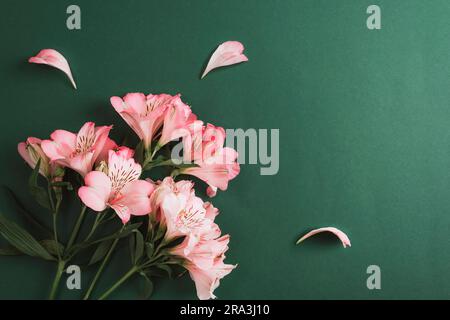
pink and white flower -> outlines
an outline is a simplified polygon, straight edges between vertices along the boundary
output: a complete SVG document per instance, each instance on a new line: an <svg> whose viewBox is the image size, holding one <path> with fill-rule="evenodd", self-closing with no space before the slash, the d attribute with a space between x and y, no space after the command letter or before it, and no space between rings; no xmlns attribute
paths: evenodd
<svg viewBox="0 0 450 320"><path fill-rule="evenodd" d="M164 121L167 109L168 109L175 97L167 94L162 94L156 95L150 94L146 96L142 93L129 93L122 98L115 96L110 99L112 106L135 132L144 143L146 149L149 149L151 143L158 131L162 126Z"/></svg>
<svg viewBox="0 0 450 320"><path fill-rule="evenodd" d="M211 124L204 126L202 121L196 121L187 126L190 133L183 136L183 158L184 162L193 163L197 165L196 167L191 167L180 170L180 173L192 175L204 181L209 185L207 193L210 197L215 196L217 189L226 190L228 186L228 182L236 177L240 171L239 163L237 162L238 154L234 149L224 146L226 136L224 128L216 127Z"/></svg>
<svg viewBox="0 0 450 320"><path fill-rule="evenodd" d="M61 178L63 174L63 170L59 166L55 164L50 162L50 160L44 152L41 146L42 140L34 137L30 137L24 142L20 142L18 145L18 151L21 156L33 170L36 166L38 161L40 161L39 173L46 178L50 180L57 178Z"/></svg>
<svg viewBox="0 0 450 320"><path fill-rule="evenodd" d="M228 249L228 244L230 239L229 235L220 236L222 232L216 223L210 223L210 228L201 230L197 230L188 235L182 243L171 250L171 253L184 259L184 266L189 272L192 279L195 283L199 299L211 299L215 298L214 291L219 285L220 279L229 274L236 266L228 264L224 264L225 253ZM213 220L217 210L209 211L214 214L204 218ZM214 208L209 203L205 205Z"/></svg>
<svg viewBox="0 0 450 320"><path fill-rule="evenodd" d="M186 128L197 119L196 115L192 113L191 108L182 101L180 95L175 95L172 100L166 111L161 136L157 144L157 149L163 146L169 142L180 138L187 133Z"/></svg>
<svg viewBox="0 0 450 320"><path fill-rule="evenodd" d="M79 189L78 194L83 203L93 210L99 212L104 210L108 207L112 208L121 219L124 224L127 223L132 215L139 216L149 214L151 211L150 197L154 189L153 184L144 180L139 180L142 171L141 166L134 161L132 150L122 146L119 151L109 151L109 159L102 171L92 171L85 176L85 185Z"/></svg>
<svg viewBox="0 0 450 320"><path fill-rule="evenodd" d="M215 299L214 291L218 288L220 284L220 280L229 274L237 265L225 264L224 262L225 256L221 255L215 259L212 267L207 269L203 269L192 263L187 263L185 267L186 267L189 272L191 278L195 283L198 298L201 300Z"/></svg>
<svg viewBox="0 0 450 320"><path fill-rule="evenodd" d="M173 194L167 194L163 201L161 207L163 215L163 223L167 226L166 239L169 241L174 238L181 236L187 235L200 229L208 229L210 224L205 218L206 211L203 205L203 201L192 193L189 197L181 193L177 195Z"/></svg>
<svg viewBox="0 0 450 320"><path fill-rule="evenodd" d="M102 152L112 126L107 126L95 127L94 122L86 122L77 134L64 130L56 130L51 135L51 140L44 140L41 144L44 153L50 158L51 162L56 163L64 167L68 167L76 171L84 177L87 173L91 171L97 159Z"/></svg>
<svg viewBox="0 0 450 320"><path fill-rule="evenodd" d="M180 194L184 194L188 198L190 196L193 190L194 184L192 181L187 180L183 180L176 182L170 177L166 177L161 181L154 182L148 179L148 181L154 184L155 189L152 195L151 200L152 208L154 212L160 209L163 201L167 195L172 193L176 195Z"/></svg>

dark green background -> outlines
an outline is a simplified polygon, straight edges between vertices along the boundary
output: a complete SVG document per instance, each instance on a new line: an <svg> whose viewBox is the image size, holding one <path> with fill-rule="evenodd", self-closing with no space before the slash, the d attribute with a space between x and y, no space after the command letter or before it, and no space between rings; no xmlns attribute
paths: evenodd
<svg viewBox="0 0 450 320"><path fill-rule="evenodd" d="M135 91L181 93L201 119L228 128L280 128L280 172L274 176L260 176L258 165L242 165L241 175L212 201L222 210L218 220L224 232L232 235L227 261L240 264L215 293L222 299L360 299L449 298L450 154L450 51L450 1L325 0L243 1L10 1L1 2L0 37L0 84L2 107L0 144L2 148L0 171L1 183L10 187L34 210L40 211L30 200L26 190L26 180L30 172L17 155L16 144L28 136L47 137L56 127L76 131L84 121L115 125L113 137L121 137L127 128L109 104L109 97ZM45 298L55 268L52 264L24 257L0 257L0 298ZM244 43L250 62L213 72L200 82L199 75L212 50L226 40L238 40ZM49 67L28 64L26 59L44 48L55 48L67 56L79 88L76 92L62 73ZM320 226L337 226L349 234L353 247L344 250L334 237L320 236L295 247L295 241L302 233ZM154 298L195 298L195 291L190 278L179 281L158 281ZM382 8L382 30L372 32L366 28L366 7L376 3ZM82 12L82 30L72 32L66 28L66 7L78 3ZM369 291L366 287L366 267L372 264L380 265L382 273L382 290ZM114 267L100 285L104 289L127 267L128 257L116 256ZM122 288L113 298L137 298L138 279ZM17 216L10 200L3 198L0 209L11 217ZM63 296L76 298L80 293L66 291ZM90 274L83 274L83 286L88 283Z"/></svg>

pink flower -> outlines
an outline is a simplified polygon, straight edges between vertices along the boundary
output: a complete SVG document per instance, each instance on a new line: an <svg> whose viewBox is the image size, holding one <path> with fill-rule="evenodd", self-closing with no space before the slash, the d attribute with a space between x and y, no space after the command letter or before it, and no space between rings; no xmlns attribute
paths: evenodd
<svg viewBox="0 0 450 320"><path fill-rule="evenodd" d="M223 147L226 135L224 129L220 127L216 127L210 124L203 126L203 122L199 121L194 121L188 128L191 132L183 137L183 157L185 162L191 162L197 165L196 167L191 167L180 170L180 173L192 175L206 182L209 186L206 193L211 197L215 195L218 188L222 190L226 190L228 186L228 182L237 176L241 170L238 161L237 163L238 154L233 148Z"/></svg>
<svg viewBox="0 0 450 320"><path fill-rule="evenodd" d="M215 259L212 267L207 269L203 269L192 263L189 263L185 266L189 272L190 276L195 283L197 295L200 300L215 299L214 291L218 288L220 284L220 280L231 272L237 265L225 264L223 261L225 257L221 256Z"/></svg>
<svg viewBox="0 0 450 320"><path fill-rule="evenodd" d="M236 267L232 265L227 265L223 263L225 253L228 249L229 235L220 236L221 231L218 225L213 222L218 213L217 209L209 203L203 203L201 214L198 214L200 208L197 207L194 214L192 210L188 210L186 216L180 216L180 218L188 217L191 222L191 225L186 232L181 232L187 236L181 244L171 249L170 253L176 256L182 257L184 260L183 266L189 271L191 277L195 283L199 299L208 299L215 298L213 292L219 285L220 279L230 273ZM176 226L178 231L185 227L187 223L180 223L182 227ZM168 197L166 201L173 201L173 198Z"/></svg>
<svg viewBox="0 0 450 320"><path fill-rule="evenodd" d="M152 209L155 211L160 209L162 202L167 195L172 193L176 195L182 193L188 198L192 192L194 185L192 181L184 180L179 181L175 182L172 177L167 177L162 181L158 181L155 183L148 179L148 180L154 184L155 190L152 195L151 199Z"/></svg>
<svg viewBox="0 0 450 320"><path fill-rule="evenodd" d="M106 143L111 126L107 126L95 127L94 122L86 122L77 134L64 130L56 130L51 135L51 140L46 140L42 141L41 145L44 152L50 159L53 162L65 167L68 167L76 171L84 177L87 173L91 171L98 157L101 153Z"/></svg>
<svg viewBox="0 0 450 320"><path fill-rule="evenodd" d="M166 110L174 98L173 96L165 94L154 95L150 94L146 96L142 93L129 93L122 98L115 96L110 99L112 106L135 132L144 143L146 149L148 149L157 132L161 127L163 123Z"/></svg>
<svg viewBox="0 0 450 320"><path fill-rule="evenodd" d="M30 167L34 169L39 159L40 159L40 164L39 173L46 178L50 180L57 177L61 178L64 172L58 165L50 163L50 160L41 148L41 144L42 140L34 137L29 137L26 142L22 142L18 144L18 151L21 156L27 163Z"/></svg>
<svg viewBox="0 0 450 320"><path fill-rule="evenodd" d="M132 151L127 148L123 147L118 151L110 151L107 165L103 168L103 172L99 171L92 171L85 176L85 185L79 189L78 194L84 204L93 210L99 212L111 207L121 219L124 224L128 222L131 215L141 216L151 213L150 197L154 189L152 184L144 180L139 180L141 173L141 166L134 161Z"/></svg>
<svg viewBox="0 0 450 320"><path fill-rule="evenodd" d="M187 105L181 100L180 95L175 95L172 100L170 104L167 109L165 114L163 127L161 135L157 145L157 149L163 146L169 142L177 139L183 136L188 132L186 129L188 125L196 120L196 116L192 113L191 108Z"/></svg>
<svg viewBox="0 0 450 320"><path fill-rule="evenodd" d="M176 193L170 193L166 194L161 204L162 220L163 224L167 227L165 238L169 241L177 237L187 235L194 232L199 232L199 230L210 228L211 222L210 220L205 218L206 214L206 210L203 202L200 198L195 196L194 190L193 189L189 195L182 193L174 194Z"/></svg>
<svg viewBox="0 0 450 320"><path fill-rule="evenodd" d="M219 237L221 232L219 227L215 224L211 224L212 227L207 232L193 233L186 237L183 243L171 250L172 254L180 256L202 269L206 270L212 268L217 257L222 256L228 249L228 245L230 236L226 235Z"/></svg>

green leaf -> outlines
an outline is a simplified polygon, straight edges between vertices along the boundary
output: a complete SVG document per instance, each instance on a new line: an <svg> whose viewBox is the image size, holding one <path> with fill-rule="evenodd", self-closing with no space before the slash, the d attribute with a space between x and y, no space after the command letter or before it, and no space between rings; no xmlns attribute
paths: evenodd
<svg viewBox="0 0 450 320"><path fill-rule="evenodd" d="M151 280L144 272L140 272L140 274L144 279L144 284L142 292L142 299L146 299L145 300L149 299L153 292L154 288L153 282Z"/></svg>
<svg viewBox="0 0 450 320"><path fill-rule="evenodd" d="M156 267L157 268L162 270L166 272L171 279L172 277L172 271L171 267L165 264L157 264Z"/></svg>
<svg viewBox="0 0 450 320"><path fill-rule="evenodd" d="M167 230L166 226L159 224L155 227L157 227L157 230L154 238L154 242L156 242L162 239L165 235Z"/></svg>
<svg viewBox="0 0 450 320"><path fill-rule="evenodd" d="M7 219L0 213L0 232L7 241L12 245L25 254L30 256L39 257L48 260L55 260L37 240L33 236L13 222Z"/></svg>
<svg viewBox="0 0 450 320"><path fill-rule="evenodd" d="M39 173L40 163L41 160L39 159L29 179L29 190L31 194L38 203L43 207L47 209L52 210L51 205L49 200L49 196L46 190L38 185L38 177Z"/></svg>
<svg viewBox="0 0 450 320"><path fill-rule="evenodd" d="M130 238L130 246L131 258L133 265L137 265L138 262L142 257L144 253L144 239L142 233L138 230L134 230L133 233Z"/></svg>
<svg viewBox="0 0 450 320"><path fill-rule="evenodd" d="M97 243L102 242L106 240L115 239L119 239L125 237L129 235L135 230L139 228L142 224L140 221L139 223L129 224L131 225L126 225L124 229L122 230L120 230L109 236L107 236L98 240L93 241L92 243Z"/></svg>
<svg viewBox="0 0 450 320"><path fill-rule="evenodd" d="M144 239L142 234L139 230L135 230L136 245L135 252L135 263L136 265L140 258L141 259L144 254Z"/></svg>
<svg viewBox="0 0 450 320"><path fill-rule="evenodd" d="M13 246L8 246L6 247L0 248L0 256L15 256L21 255L25 254Z"/></svg>
<svg viewBox="0 0 450 320"><path fill-rule="evenodd" d="M149 259L152 258L155 250L154 249L154 244L152 243L147 242L146 244L145 242L145 248L146 254Z"/></svg>
<svg viewBox="0 0 450 320"><path fill-rule="evenodd" d="M131 262L134 266L135 262L135 254L136 240L134 234L132 234L129 239L129 246L130 252Z"/></svg>
<svg viewBox="0 0 450 320"><path fill-rule="evenodd" d="M67 190L72 191L73 189L73 187L71 183L66 181L60 181L58 182L53 182L51 185L54 187L65 187Z"/></svg>
<svg viewBox="0 0 450 320"><path fill-rule="evenodd" d="M122 231L122 229L110 235L90 242L78 244L78 245L73 246L73 251L75 251L81 248L86 248L92 245L106 241L110 240L119 239L123 238L129 235L135 230L137 229L141 226L142 222L138 222L140 223L129 224L131 225L126 225Z"/></svg>
<svg viewBox="0 0 450 320"><path fill-rule="evenodd" d="M186 236L180 236L175 238L171 241L162 245L162 248L171 248L175 247L180 244L185 240Z"/></svg>
<svg viewBox="0 0 450 320"><path fill-rule="evenodd" d="M11 197L12 198L19 209L19 210L31 225L43 235L44 237L49 238L53 236L53 234L45 225L26 209L14 192L9 188L5 186L3 186L3 187Z"/></svg>
<svg viewBox="0 0 450 320"><path fill-rule="evenodd" d="M100 243L97 247L92 256L88 264L88 266L92 265L98 262L104 258L109 250L114 240L110 239Z"/></svg>
<svg viewBox="0 0 450 320"><path fill-rule="evenodd" d="M64 251L64 247L61 243L57 243L55 240L51 239L52 240L42 240L38 242L51 254L55 256L58 256L58 250L61 256Z"/></svg>

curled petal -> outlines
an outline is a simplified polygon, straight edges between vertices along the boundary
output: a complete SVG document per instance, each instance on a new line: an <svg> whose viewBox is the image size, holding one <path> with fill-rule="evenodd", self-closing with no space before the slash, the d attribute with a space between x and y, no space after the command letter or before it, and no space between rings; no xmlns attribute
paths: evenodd
<svg viewBox="0 0 450 320"><path fill-rule="evenodd" d="M309 232L298 240L296 244L298 244L308 238L316 234L323 232L330 232L337 236L341 241L345 249L348 245L350 248L351 244L350 241L348 237L345 233L338 229L333 227L324 227L326 228L321 228L313 230Z"/></svg>
<svg viewBox="0 0 450 320"><path fill-rule="evenodd" d="M243 44L237 41L228 41L221 44L216 50L211 57L205 70L201 78L203 79L211 70L224 66L235 64L242 62L248 61L248 58L243 54L244 48Z"/></svg>
<svg viewBox="0 0 450 320"><path fill-rule="evenodd" d="M49 65L54 67L62 71L67 75L71 82L74 88L77 89L77 87L73 78L71 70L67 61L64 56L57 51L53 49L42 49L36 56L32 57L28 60L30 63L43 64Z"/></svg>

